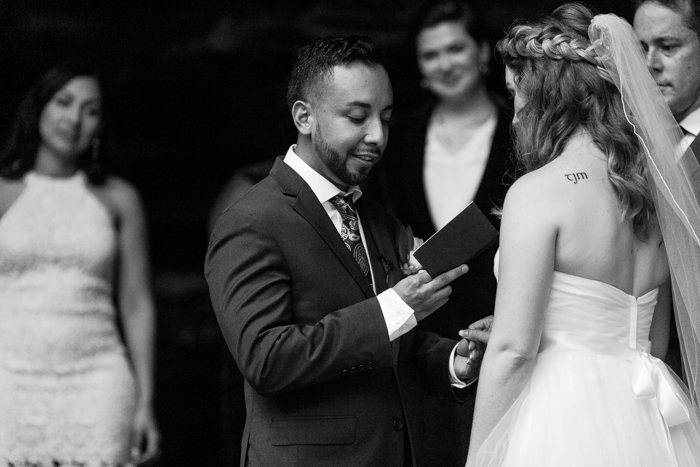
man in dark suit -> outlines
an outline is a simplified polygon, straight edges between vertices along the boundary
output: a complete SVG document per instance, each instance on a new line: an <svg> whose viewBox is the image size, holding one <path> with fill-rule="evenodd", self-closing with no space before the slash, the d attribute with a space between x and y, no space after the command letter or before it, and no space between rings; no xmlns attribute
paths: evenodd
<svg viewBox="0 0 700 467"><path fill-rule="evenodd" d="M700 150L700 111L700 0L635 0L634 28L647 56L647 64L674 116L686 133L686 141L689 145L693 140ZM700 151L695 150L696 155L700 155Z"/></svg>
<svg viewBox="0 0 700 467"><path fill-rule="evenodd" d="M633 26L646 54L648 67L672 112L685 134L682 144L691 148L695 157L700 157L700 0L633 0L635 11ZM678 375L682 375L682 369L678 333L673 324L668 349L665 361ZM696 172L692 175L696 189L700 191L700 172Z"/></svg>
<svg viewBox="0 0 700 467"><path fill-rule="evenodd" d="M454 387L463 387L478 375L479 351L470 352L468 342L445 339L415 326L448 300L450 282L467 271L463 265L433 279L424 271L402 279L396 235L401 225L382 208L362 195L357 186L364 181L386 148L392 105L391 85L375 44L366 38L354 38L319 39L301 49L290 78L288 101L299 138L283 158L279 157L269 175L223 213L213 229L205 269L213 304L225 339L245 379L247 418L243 437L241 465L358 466L422 466L422 421L420 384L447 397L457 397Z"/></svg>

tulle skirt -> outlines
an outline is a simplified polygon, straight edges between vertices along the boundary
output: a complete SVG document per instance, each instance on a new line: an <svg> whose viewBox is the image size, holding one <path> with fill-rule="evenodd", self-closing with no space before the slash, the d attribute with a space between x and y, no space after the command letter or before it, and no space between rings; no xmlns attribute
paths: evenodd
<svg viewBox="0 0 700 467"><path fill-rule="evenodd" d="M580 467L658 467L663 466L700 467L700 426L698 414L690 403L683 384L675 375L666 373L666 395L671 388L677 397L675 407L687 410L689 420L669 427L674 421L659 409L659 391L646 392L633 389L639 378L631 361L615 356L573 351L557 352L540 353L529 383L478 451L476 464L480 467Z"/></svg>

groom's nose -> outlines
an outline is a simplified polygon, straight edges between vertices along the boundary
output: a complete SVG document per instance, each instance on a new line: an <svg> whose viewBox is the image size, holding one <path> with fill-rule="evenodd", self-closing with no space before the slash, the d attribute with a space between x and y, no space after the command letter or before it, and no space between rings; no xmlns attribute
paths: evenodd
<svg viewBox="0 0 700 467"><path fill-rule="evenodd" d="M369 123L367 127L367 131L364 138L364 142L368 144L375 145L380 147L384 147L388 140L388 126L379 118L373 118Z"/></svg>

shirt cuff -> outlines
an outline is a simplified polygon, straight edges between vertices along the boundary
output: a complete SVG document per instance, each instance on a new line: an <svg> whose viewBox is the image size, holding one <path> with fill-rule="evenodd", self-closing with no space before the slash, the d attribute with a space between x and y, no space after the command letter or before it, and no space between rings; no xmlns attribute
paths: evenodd
<svg viewBox="0 0 700 467"><path fill-rule="evenodd" d="M457 345L455 345L450 355L449 362L450 382L453 387L461 389L461 388L465 388L470 385L474 383L478 378L478 377L474 379L468 383L465 383L457 377L454 368L454 361Z"/></svg>
<svg viewBox="0 0 700 467"><path fill-rule="evenodd" d="M393 341L414 328L417 324L413 309L407 305L393 289L389 288L377 296L386 324L390 341Z"/></svg>

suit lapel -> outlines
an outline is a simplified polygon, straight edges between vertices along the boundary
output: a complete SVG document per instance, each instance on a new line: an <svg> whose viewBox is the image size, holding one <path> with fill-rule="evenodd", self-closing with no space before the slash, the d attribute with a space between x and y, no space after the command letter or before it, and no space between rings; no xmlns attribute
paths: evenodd
<svg viewBox="0 0 700 467"><path fill-rule="evenodd" d="M292 169L283 162L283 157L279 157L270 173L277 182L283 192L287 195L295 198L290 206L311 225L325 242L338 259L351 274L358 285L368 297L374 296L374 292L359 266L350 253L318 199L306 182Z"/></svg>
<svg viewBox="0 0 700 467"><path fill-rule="evenodd" d="M690 146L695 156L698 161L699 164L700 162L700 135L693 140L693 141Z"/></svg>
<svg viewBox="0 0 700 467"><path fill-rule="evenodd" d="M695 164L691 163L690 166L686 165L686 167L690 167L695 166L696 168L693 172L688 174L690 178L693 185L693 189L697 196L700 196L700 169ZM693 141L690 146L697 161L700 163L700 136L697 136ZM684 153L688 155L688 152Z"/></svg>

